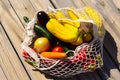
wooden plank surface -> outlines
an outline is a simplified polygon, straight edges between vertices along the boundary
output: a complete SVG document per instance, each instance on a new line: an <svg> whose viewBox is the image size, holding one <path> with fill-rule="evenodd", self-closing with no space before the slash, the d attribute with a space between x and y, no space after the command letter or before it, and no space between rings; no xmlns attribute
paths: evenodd
<svg viewBox="0 0 120 80"><path fill-rule="evenodd" d="M26 6L25 6L19 9L23 9L25 11L19 10L20 17L16 12L14 8L13 10L13 7L12 7L14 3L14 7L16 8L16 11L18 6L19 6L19 8L21 3L21 6L24 1L19 1L19 5L16 5L17 2L16 1L12 1L12 4L6 0L2 0L4 1L0 1L1 5L0 6L1 14L0 12L1 16L0 14L0 20L5 29L5 30L9 37L11 41L11 42L15 48L15 49L17 52L17 53L21 59L22 60L23 60L21 54L21 50L22 52L21 47L21 43L23 39L24 35L23 36L24 30L23 26L24 27L26 27L21 25L24 24L20 22L24 22L23 21L22 17L26 15L31 18L32 18L35 12L31 12L34 10L29 10L31 11L30 13L32 14L28 14L28 12L25 8ZM41 73L38 71L34 71L31 69L35 69L28 64L23 61L22 61L26 68L29 74L30 78L34 80L41 79L43 80L46 79L43 74L42 76ZM28 6L30 2L26 2L26 5L28 4ZM26 7L29 8L29 6Z"/></svg>
<svg viewBox="0 0 120 80"><path fill-rule="evenodd" d="M16 54L16 53L11 45L11 42L10 44L9 40L6 35L3 29L2 28L1 24L0 26L0 64L1 70L4 70L4 73L7 79L9 80L13 80L18 79L19 80L24 79L29 80L29 78L25 70L24 69L24 68L21 63L17 55Z"/></svg>
<svg viewBox="0 0 120 80"><path fill-rule="evenodd" d="M7 78L5 74L3 69L2 68L0 64L0 79L3 80L7 80Z"/></svg>
<svg viewBox="0 0 120 80"><path fill-rule="evenodd" d="M26 80L30 79L35 80L107 80L105 79L112 80L119 80L120 78L120 45L117 43L120 43L120 34L119 30L120 28L119 24L120 26L119 20L120 22L120 4L119 6L120 1L118 0L72 0L64 0L66 1L60 0L42 0L44 1L38 0L0 0L0 45L0 74L0 80L4 79L4 80L8 79L9 80ZM104 43L104 64L103 71L99 70L94 71L96 72L81 74L68 78L63 79L61 78L56 78L46 75L45 75L38 71L35 71L33 70L34 68L28 64L24 62L21 56L21 43L23 40L25 29L26 24L23 20L23 16L28 16L31 20L34 15L36 11L40 10L44 10L49 6L56 8L71 6L78 8L80 8L85 6L88 5L89 5L93 7L103 16L104 22L105 27L108 32L106 33ZM4 54L1 53L2 51ZM9 64L4 64L7 63Z"/></svg>
<svg viewBox="0 0 120 80"><path fill-rule="evenodd" d="M41 0L43 1L39 0L30 0L32 5L33 5L33 6L35 10L36 11L45 10L49 7L47 6L52 7L53 7L49 0Z"/></svg>

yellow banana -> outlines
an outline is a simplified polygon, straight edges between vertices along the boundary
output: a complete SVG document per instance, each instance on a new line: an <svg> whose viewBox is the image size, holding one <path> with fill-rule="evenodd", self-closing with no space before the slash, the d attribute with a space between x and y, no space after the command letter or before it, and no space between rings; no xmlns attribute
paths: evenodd
<svg viewBox="0 0 120 80"><path fill-rule="evenodd" d="M77 15L73 9L68 9L67 12L69 16L72 20L78 20L79 18L79 16Z"/></svg>
<svg viewBox="0 0 120 80"><path fill-rule="evenodd" d="M77 41L78 37L79 33L77 29L72 26L72 28L69 27L69 29L62 25L58 20L54 19L50 19L47 24L46 26L49 31L55 36L62 41L69 43L73 44L72 43L74 42L75 43L76 41L78 42L74 45L78 45L82 43L79 41ZM72 29L73 28L75 29ZM81 39L82 39L82 38L81 37Z"/></svg>
<svg viewBox="0 0 120 80"><path fill-rule="evenodd" d="M66 16L60 11L56 11L55 15L56 17L56 19L66 18Z"/></svg>
<svg viewBox="0 0 120 80"><path fill-rule="evenodd" d="M80 28L75 25L76 22L71 21L73 20L67 19L63 19L58 21L65 26L68 25L75 27L76 29Z"/></svg>
<svg viewBox="0 0 120 80"><path fill-rule="evenodd" d="M71 44L76 45L81 45L79 44L83 43L83 38L82 40L83 33L79 33L79 35L76 41Z"/></svg>
<svg viewBox="0 0 120 80"><path fill-rule="evenodd" d="M51 18L55 18L56 19L54 12L50 12L49 14L48 12L48 16Z"/></svg>
<svg viewBox="0 0 120 80"><path fill-rule="evenodd" d="M58 21L62 24L69 24L73 26L75 26L74 22L70 21L72 20L66 19L62 19Z"/></svg>
<svg viewBox="0 0 120 80"><path fill-rule="evenodd" d="M66 24L63 24L65 28L71 30L72 31L76 31L77 33L78 29L77 28L70 24L64 23Z"/></svg>
<svg viewBox="0 0 120 80"><path fill-rule="evenodd" d="M56 13L52 12L48 13L48 15L50 18L59 19L66 18L66 17L62 12L57 10Z"/></svg>
<svg viewBox="0 0 120 80"><path fill-rule="evenodd" d="M78 28L80 26L80 22L74 22L71 20L67 19L67 17L60 11L56 11L56 14L55 14L57 21L58 19L60 23L61 22L63 25L66 24L64 25L68 24L66 25L70 24L75 27ZM74 16L72 16L72 15L74 13L72 13L68 11L68 13L72 14L71 15L70 14L71 18L74 18L73 20L74 20L74 19L76 20L79 18L76 19L73 17L75 16L78 17L79 16L74 15Z"/></svg>
<svg viewBox="0 0 120 80"><path fill-rule="evenodd" d="M67 12L71 20L78 20L79 19L79 15L78 17L77 13L74 13L76 12L72 9L68 9ZM80 27L80 21L76 22L73 23L75 24L77 28Z"/></svg>
<svg viewBox="0 0 120 80"><path fill-rule="evenodd" d="M79 11L79 15L80 19L87 20L89 20L88 16L80 12Z"/></svg>
<svg viewBox="0 0 120 80"><path fill-rule="evenodd" d="M98 32L99 36L102 36L104 34L103 23L103 22L99 14L92 8L88 6L84 8L84 10L89 17L94 21L98 28Z"/></svg>

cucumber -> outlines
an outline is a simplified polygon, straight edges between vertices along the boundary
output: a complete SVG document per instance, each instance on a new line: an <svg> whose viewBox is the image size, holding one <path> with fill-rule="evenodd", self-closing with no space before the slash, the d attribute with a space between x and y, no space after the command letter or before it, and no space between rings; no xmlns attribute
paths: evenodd
<svg viewBox="0 0 120 80"><path fill-rule="evenodd" d="M34 31L47 38L51 41L52 41L52 34L44 27L40 26L37 24L35 24L34 27Z"/></svg>

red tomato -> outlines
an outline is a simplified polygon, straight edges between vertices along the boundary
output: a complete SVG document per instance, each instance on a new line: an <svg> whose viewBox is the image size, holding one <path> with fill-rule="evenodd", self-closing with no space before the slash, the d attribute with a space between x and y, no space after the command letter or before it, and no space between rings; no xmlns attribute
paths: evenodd
<svg viewBox="0 0 120 80"><path fill-rule="evenodd" d="M64 50L61 46L57 46L53 48L52 51L53 52L64 52Z"/></svg>

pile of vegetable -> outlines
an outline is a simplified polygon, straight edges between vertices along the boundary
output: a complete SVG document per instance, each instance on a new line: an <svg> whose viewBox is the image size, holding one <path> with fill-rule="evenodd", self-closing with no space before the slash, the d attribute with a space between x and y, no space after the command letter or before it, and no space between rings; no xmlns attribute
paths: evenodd
<svg viewBox="0 0 120 80"><path fill-rule="evenodd" d="M103 25L102 20L99 14L92 8L88 6L87 6L82 9L83 10L76 9L72 7L68 8L53 9L49 9L45 12L46 11L39 11L32 20L28 20L30 19L28 17L24 17L25 22L28 23L27 28L27 37L25 37L22 47L23 49L22 55L25 59L26 62L30 64L37 69L54 76L63 77L72 76L81 73L90 71L94 71L95 69L99 68L103 65L102 56L102 42L104 35L105 31ZM30 34L28 33L31 32Z"/></svg>
<svg viewBox="0 0 120 80"><path fill-rule="evenodd" d="M74 56L74 53L72 52L66 52L69 50L75 50L75 48L83 43L89 43L94 39L93 28L93 24L89 22L84 22L85 21L89 21L89 19L92 19L94 21L98 28L98 34L99 36L103 35L104 32L101 30L102 22L101 18L100 17L95 10L89 7L85 7L84 10L85 13L78 12L76 9L72 8L67 9L65 13L58 9L56 12L49 12L47 13L43 11L39 11L37 14L37 21L34 25L34 31L36 35L35 40L33 40L33 42L30 46L38 55L46 58L55 59L59 59ZM30 57L30 56L27 52L23 51L23 57L24 57L29 60L30 59L35 60ZM24 20L28 23L30 21L29 18L25 17L24 16ZM84 52L83 52L85 57L88 54ZM83 22L82 22L79 20L83 20ZM26 61L29 62L30 64L30 62L31 61ZM33 64L35 63L31 63L32 65ZM94 62L93 59L92 62Z"/></svg>

